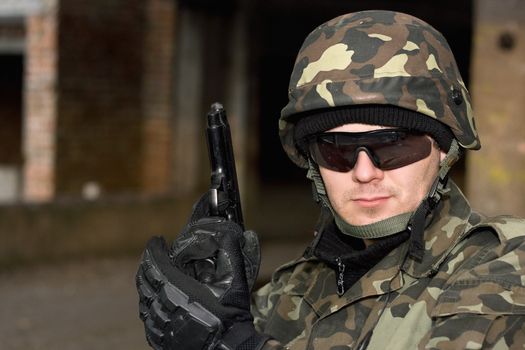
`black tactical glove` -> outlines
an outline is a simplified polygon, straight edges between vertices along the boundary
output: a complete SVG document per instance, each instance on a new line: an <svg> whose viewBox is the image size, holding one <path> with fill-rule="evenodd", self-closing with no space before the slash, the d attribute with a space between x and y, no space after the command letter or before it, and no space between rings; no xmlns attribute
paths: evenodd
<svg viewBox="0 0 525 350"><path fill-rule="evenodd" d="M250 231L243 232L239 225L219 217L205 217L200 219L199 204L204 202L202 199L196 207L190 223L175 241L171 249L168 248L164 239L159 237L152 238L148 243L137 273L137 287L140 298L140 316L144 323L148 342L155 349L199 349L232 349L245 350L259 349L269 337L256 333L253 324L253 318L250 312L250 291L255 281L259 264L258 242L255 234Z"/></svg>

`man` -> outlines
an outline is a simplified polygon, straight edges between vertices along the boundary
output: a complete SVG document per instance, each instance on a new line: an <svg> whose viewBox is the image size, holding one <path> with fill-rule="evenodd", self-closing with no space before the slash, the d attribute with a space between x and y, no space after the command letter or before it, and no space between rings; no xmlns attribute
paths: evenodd
<svg viewBox="0 0 525 350"><path fill-rule="evenodd" d="M285 151L296 164L308 170L307 175L314 183L314 194L323 208L314 240L302 257L278 269L269 283L254 294L250 310L249 292L258 265L253 234L219 218L207 217L201 200L195 208L192 218L169 251L159 237L149 242L137 278L142 316L150 344L157 349L438 349L524 348L525 340L525 224L521 220L509 217L486 218L472 211L463 194L446 176L464 149L477 150L480 145L473 119L470 99L446 40L431 26L409 15L387 11L365 11L338 17L320 26L308 35L299 53L291 78L288 104L282 111L279 123L280 134Z"/></svg>

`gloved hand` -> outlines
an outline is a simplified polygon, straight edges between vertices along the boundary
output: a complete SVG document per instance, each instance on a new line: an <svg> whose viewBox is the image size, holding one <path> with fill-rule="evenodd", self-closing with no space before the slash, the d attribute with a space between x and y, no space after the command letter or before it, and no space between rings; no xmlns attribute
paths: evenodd
<svg viewBox="0 0 525 350"><path fill-rule="evenodd" d="M155 237L148 242L137 275L137 287L140 298L140 316L144 323L148 342L155 349L225 349L249 350L261 348L269 337L256 333L253 324L253 318L250 312L250 292L256 277L259 264L257 239L254 233L250 231L243 232L239 225L218 217L200 217L198 203L189 224L177 238L170 250L163 238Z"/></svg>

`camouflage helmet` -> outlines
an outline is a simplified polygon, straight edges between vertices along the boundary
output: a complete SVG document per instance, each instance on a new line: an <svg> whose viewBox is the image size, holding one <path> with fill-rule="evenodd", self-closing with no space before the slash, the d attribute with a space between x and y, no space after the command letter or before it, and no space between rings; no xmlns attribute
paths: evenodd
<svg viewBox="0 0 525 350"><path fill-rule="evenodd" d="M480 144L474 122L470 96L461 77L451 50L445 38L434 28L420 19L398 12L373 10L342 15L321 25L308 35L300 50L291 76L288 93L289 101L282 111L279 123L279 134L285 151L298 166L308 168L307 160L298 148L294 130L298 121L317 112L333 108L352 108L356 106L373 105L393 106L408 110L427 120L438 121L448 127L461 147L467 149L480 149Z"/></svg>

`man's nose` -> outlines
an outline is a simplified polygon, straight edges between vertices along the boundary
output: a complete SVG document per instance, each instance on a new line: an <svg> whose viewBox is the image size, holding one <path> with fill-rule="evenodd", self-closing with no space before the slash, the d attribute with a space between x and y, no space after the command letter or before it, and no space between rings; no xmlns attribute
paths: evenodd
<svg viewBox="0 0 525 350"><path fill-rule="evenodd" d="M367 152L363 150L358 151L357 159L353 169L352 170L352 176L355 181L364 183L373 181L375 179L382 179L384 175L384 171L376 167Z"/></svg>

